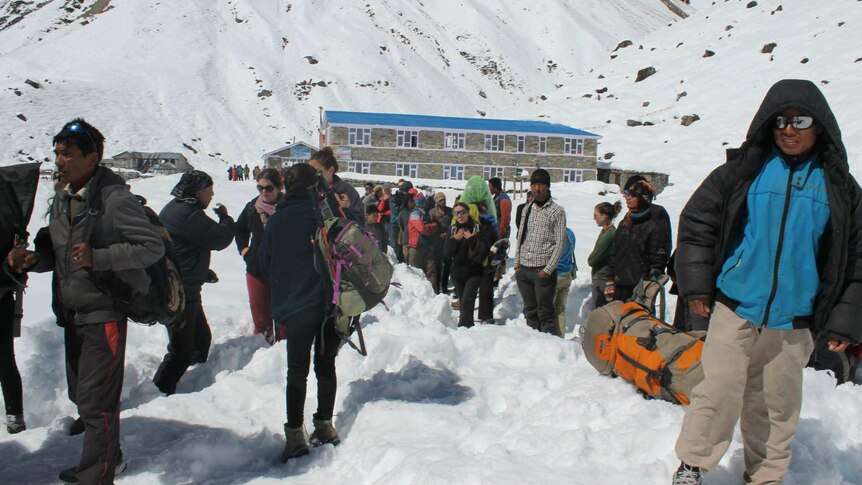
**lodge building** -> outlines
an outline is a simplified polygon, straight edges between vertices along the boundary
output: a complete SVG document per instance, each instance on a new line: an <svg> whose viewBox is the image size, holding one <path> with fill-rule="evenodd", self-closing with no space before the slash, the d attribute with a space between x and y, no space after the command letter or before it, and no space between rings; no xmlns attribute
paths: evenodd
<svg viewBox="0 0 862 485"><path fill-rule="evenodd" d="M600 136L568 126L541 121L522 121L340 111L323 111L321 115L320 146L332 146L342 171L378 175L391 175L412 179L418 178L464 180L477 174L485 178L498 177L511 180L538 167L548 170L553 180L577 182L596 179L597 147Z"/></svg>

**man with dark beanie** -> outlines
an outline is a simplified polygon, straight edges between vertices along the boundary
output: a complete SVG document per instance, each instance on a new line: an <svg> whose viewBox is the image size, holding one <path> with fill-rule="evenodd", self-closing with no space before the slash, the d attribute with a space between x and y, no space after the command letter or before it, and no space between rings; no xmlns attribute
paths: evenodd
<svg viewBox="0 0 862 485"><path fill-rule="evenodd" d="M229 215L226 207L218 203L214 211L219 219L218 224L204 213L214 197L213 180L207 173L197 170L185 172L170 194L175 197L161 210L160 219L171 236L176 256L179 261L185 295L185 309L177 324L168 328L169 340L168 351L153 379L160 391L169 395L176 392L177 383L191 364L206 362L211 342L211 332L201 304L201 290L203 283L216 280L209 268L211 251L225 249L234 239L234 221Z"/></svg>
<svg viewBox="0 0 862 485"><path fill-rule="evenodd" d="M555 317L554 301L557 275L556 269L565 247L566 237L566 216L563 208L552 200L550 192L551 178L546 170L539 168L532 173L530 180L530 189L534 196L533 202L525 208L514 259L516 281L524 303L524 312L528 326L540 331L560 336L560 328Z"/></svg>
<svg viewBox="0 0 862 485"><path fill-rule="evenodd" d="M744 483L780 483L792 461L791 447L799 421L803 390L803 370L815 346L811 333L823 335L825 351L839 353L862 340L862 263L862 247L859 243L862 226L862 192L849 170L848 158L837 121L819 87L807 80L782 80L771 87L753 118L744 143L737 149L727 150L727 161L708 175L681 212L675 267L679 294L688 304L691 312L710 318L702 359L705 380L695 387L674 449L682 462L674 477L674 485L700 485L704 472L714 469L728 449L738 420L743 442Z"/></svg>

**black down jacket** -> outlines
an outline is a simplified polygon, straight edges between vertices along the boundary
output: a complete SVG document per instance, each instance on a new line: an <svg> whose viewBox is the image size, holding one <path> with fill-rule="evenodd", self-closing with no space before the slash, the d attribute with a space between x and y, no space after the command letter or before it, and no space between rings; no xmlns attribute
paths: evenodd
<svg viewBox="0 0 862 485"><path fill-rule="evenodd" d="M820 240L818 262L821 286L814 305L813 324L817 332L824 331L833 338L858 344L862 338L862 247L862 193L858 184L849 172L846 152L837 122L823 95L813 83L803 80L785 80L777 83L770 89L751 123L746 139L740 148L727 151L727 161L710 174L692 196L681 213L675 267L680 296L686 299L697 298L714 299L720 269L732 250L734 240L739 237L747 211L746 202L750 187L773 148L771 122L778 113L790 107L804 110L812 114L821 128L816 148L824 166L831 217ZM779 278L794 278L792 274L775 276Z"/></svg>

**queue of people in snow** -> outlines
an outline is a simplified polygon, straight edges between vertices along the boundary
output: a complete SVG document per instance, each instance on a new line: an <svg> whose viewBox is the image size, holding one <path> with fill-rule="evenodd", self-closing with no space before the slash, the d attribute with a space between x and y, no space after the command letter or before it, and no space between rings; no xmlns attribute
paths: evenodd
<svg viewBox="0 0 862 485"><path fill-rule="evenodd" d="M33 238L34 250L27 250L27 209L4 219L2 249L7 254L0 286L0 371L9 433L24 431L22 383L14 359L15 316L20 312L20 291L27 272L53 272L53 309L65 335L68 392L80 415L69 431L84 436L79 463L59 473L66 483L109 483L126 468L119 442L120 408L128 313L110 283L144 294L154 279L151 269L166 258L177 264L185 305L168 327L168 350L152 381L163 394L173 394L188 367L208 360L212 336L201 300L202 285L219 281L210 267L210 253L235 243L244 263L254 331L270 343L287 340L287 415L283 461L309 453L309 445L341 443L332 421L337 385L335 359L341 342L328 309L327 279L316 269L314 246L310 245L322 217L343 216L372 234L382 251L422 272L436 293L453 293L461 327L494 322L494 287L504 274L511 242L513 271L529 327L561 337L567 333L564 307L577 270L574 233L567 227L567 211L551 197L551 174L540 168L531 173L528 200L516 208L515 231L511 231L512 204L499 179L470 178L451 207L444 192L425 194L403 179L396 188L366 185L364 197L338 176L338 162L328 146L282 173L267 168L256 175L258 195L248 202L235 222L223 205L214 205L215 220L206 213L214 197L213 178L199 170L184 173L157 219L113 171L100 165L105 137L81 118L67 122L52 140L59 177L45 227ZM801 371L813 353L815 365L842 372L830 358L859 343L862 332L855 318L862 306L857 241L862 223L862 193L847 168L846 155L836 121L822 93L809 81L786 80L773 85L755 116L743 149L729 152L728 163L715 170L691 198L680 216L678 252L672 257L670 217L654 200L656 189L642 176L631 177L622 188L627 212L615 228L622 204L603 202L594 207L593 218L600 231L589 260L593 306L631 298L639 281L662 280L670 268L681 308L674 323L686 330L707 330L703 356L706 379L696 387L675 449L682 463L673 478L675 484L698 485L726 452L741 411L747 482L778 483L787 469L801 402ZM304 404L312 356L318 385L311 437L305 434ZM794 261L795 285L781 284L778 276L791 268L779 263L782 250ZM1 183L0 198L13 201L14 187ZM322 199L308 188L322 186L333 196Z"/></svg>

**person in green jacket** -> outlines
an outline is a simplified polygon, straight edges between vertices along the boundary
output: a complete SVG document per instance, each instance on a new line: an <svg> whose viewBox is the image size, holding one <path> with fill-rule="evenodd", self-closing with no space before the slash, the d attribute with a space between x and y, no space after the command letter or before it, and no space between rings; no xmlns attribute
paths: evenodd
<svg viewBox="0 0 862 485"><path fill-rule="evenodd" d="M621 210L621 203L618 201L613 204L603 202L596 205L594 209L594 220L598 226L602 228L593 250L589 256L588 263L592 269L591 275L592 281L592 295L595 309L606 304L605 289L609 275L608 264L615 233L614 220Z"/></svg>

